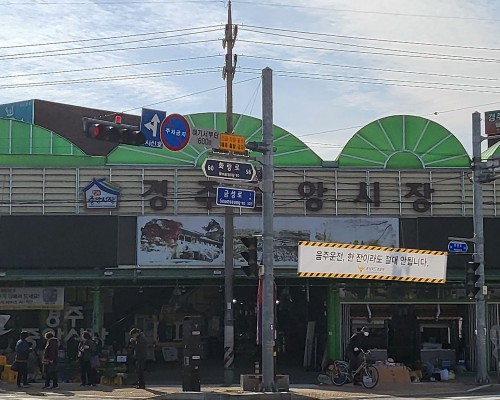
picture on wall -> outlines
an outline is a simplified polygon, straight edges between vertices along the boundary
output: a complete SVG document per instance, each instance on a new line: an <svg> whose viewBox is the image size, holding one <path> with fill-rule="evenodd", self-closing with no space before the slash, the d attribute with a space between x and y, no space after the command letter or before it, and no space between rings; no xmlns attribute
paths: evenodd
<svg viewBox="0 0 500 400"><path fill-rule="evenodd" d="M222 266L224 261L223 251L224 239L224 221L222 217L196 216L140 216L137 221L137 262L138 266L177 265L199 265Z"/></svg>
<svg viewBox="0 0 500 400"><path fill-rule="evenodd" d="M348 218L340 217L325 218L321 217L303 217L299 219L284 217L274 217L274 266L296 266L298 261L298 242L303 241L333 242L338 243L371 245L376 246L399 247L399 224L397 218L357 217ZM246 249L240 239L245 236L262 235L262 217L249 216L235 217L235 238L234 242L235 254L235 261L238 265L242 265L246 262L239 254ZM259 260L262 256L262 240L259 240Z"/></svg>

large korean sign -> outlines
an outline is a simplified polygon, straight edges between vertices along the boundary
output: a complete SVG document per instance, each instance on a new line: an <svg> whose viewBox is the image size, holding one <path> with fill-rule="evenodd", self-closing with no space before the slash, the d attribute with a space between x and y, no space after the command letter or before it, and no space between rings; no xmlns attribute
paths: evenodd
<svg viewBox="0 0 500 400"><path fill-rule="evenodd" d="M62 310L64 307L64 288L60 287L46 287L18 288L12 287L10 288L4 287L0 289L0 310L20 310L35 309Z"/></svg>
<svg viewBox="0 0 500 400"><path fill-rule="evenodd" d="M485 113L485 134L490 135L500 134L500 110L495 110L497 111L489 111Z"/></svg>
<svg viewBox="0 0 500 400"><path fill-rule="evenodd" d="M432 283L445 283L446 279L447 252L423 250L356 245L333 243L311 242L304 241L299 243L298 256L298 272L301 277L322 277L358 279L391 280L408 281Z"/></svg>

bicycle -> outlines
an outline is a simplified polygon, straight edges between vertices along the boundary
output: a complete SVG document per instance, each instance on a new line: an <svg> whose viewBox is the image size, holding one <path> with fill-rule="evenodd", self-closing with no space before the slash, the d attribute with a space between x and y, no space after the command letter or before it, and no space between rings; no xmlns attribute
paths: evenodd
<svg viewBox="0 0 500 400"><path fill-rule="evenodd" d="M365 352L361 349L360 349L363 356L363 359L360 365L355 371L351 372L349 370L349 362L338 360L329 365L325 373L318 376L319 383L330 383L340 387L349 381L351 382L355 380L356 375L361 374L361 382L364 387L368 389L374 388L377 384L379 380L379 373L375 366L368 363L365 357L371 353L369 351Z"/></svg>

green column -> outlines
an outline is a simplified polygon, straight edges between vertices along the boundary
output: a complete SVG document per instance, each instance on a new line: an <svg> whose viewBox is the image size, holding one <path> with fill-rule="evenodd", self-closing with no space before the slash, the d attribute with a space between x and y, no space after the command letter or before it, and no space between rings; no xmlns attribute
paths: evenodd
<svg viewBox="0 0 500 400"><path fill-rule="evenodd" d="M327 297L327 343L328 357L333 360L338 359L342 359L340 326L341 318L341 307L339 299L338 288L337 290L332 282L329 285Z"/></svg>
<svg viewBox="0 0 500 400"><path fill-rule="evenodd" d="M93 292L93 316L92 327L93 331L101 335L101 327L102 329L101 322L101 287L99 286L95 286Z"/></svg>

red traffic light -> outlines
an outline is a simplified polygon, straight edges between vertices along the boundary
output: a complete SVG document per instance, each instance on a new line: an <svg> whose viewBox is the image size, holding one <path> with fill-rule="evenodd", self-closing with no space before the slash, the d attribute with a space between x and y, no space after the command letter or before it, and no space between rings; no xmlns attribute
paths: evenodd
<svg viewBox="0 0 500 400"><path fill-rule="evenodd" d="M137 146L139 146L145 143L146 139L144 135L139 128L135 126L112 122L87 118L83 118L83 129L87 137L94 139L103 140L115 143L119 143Z"/></svg>

